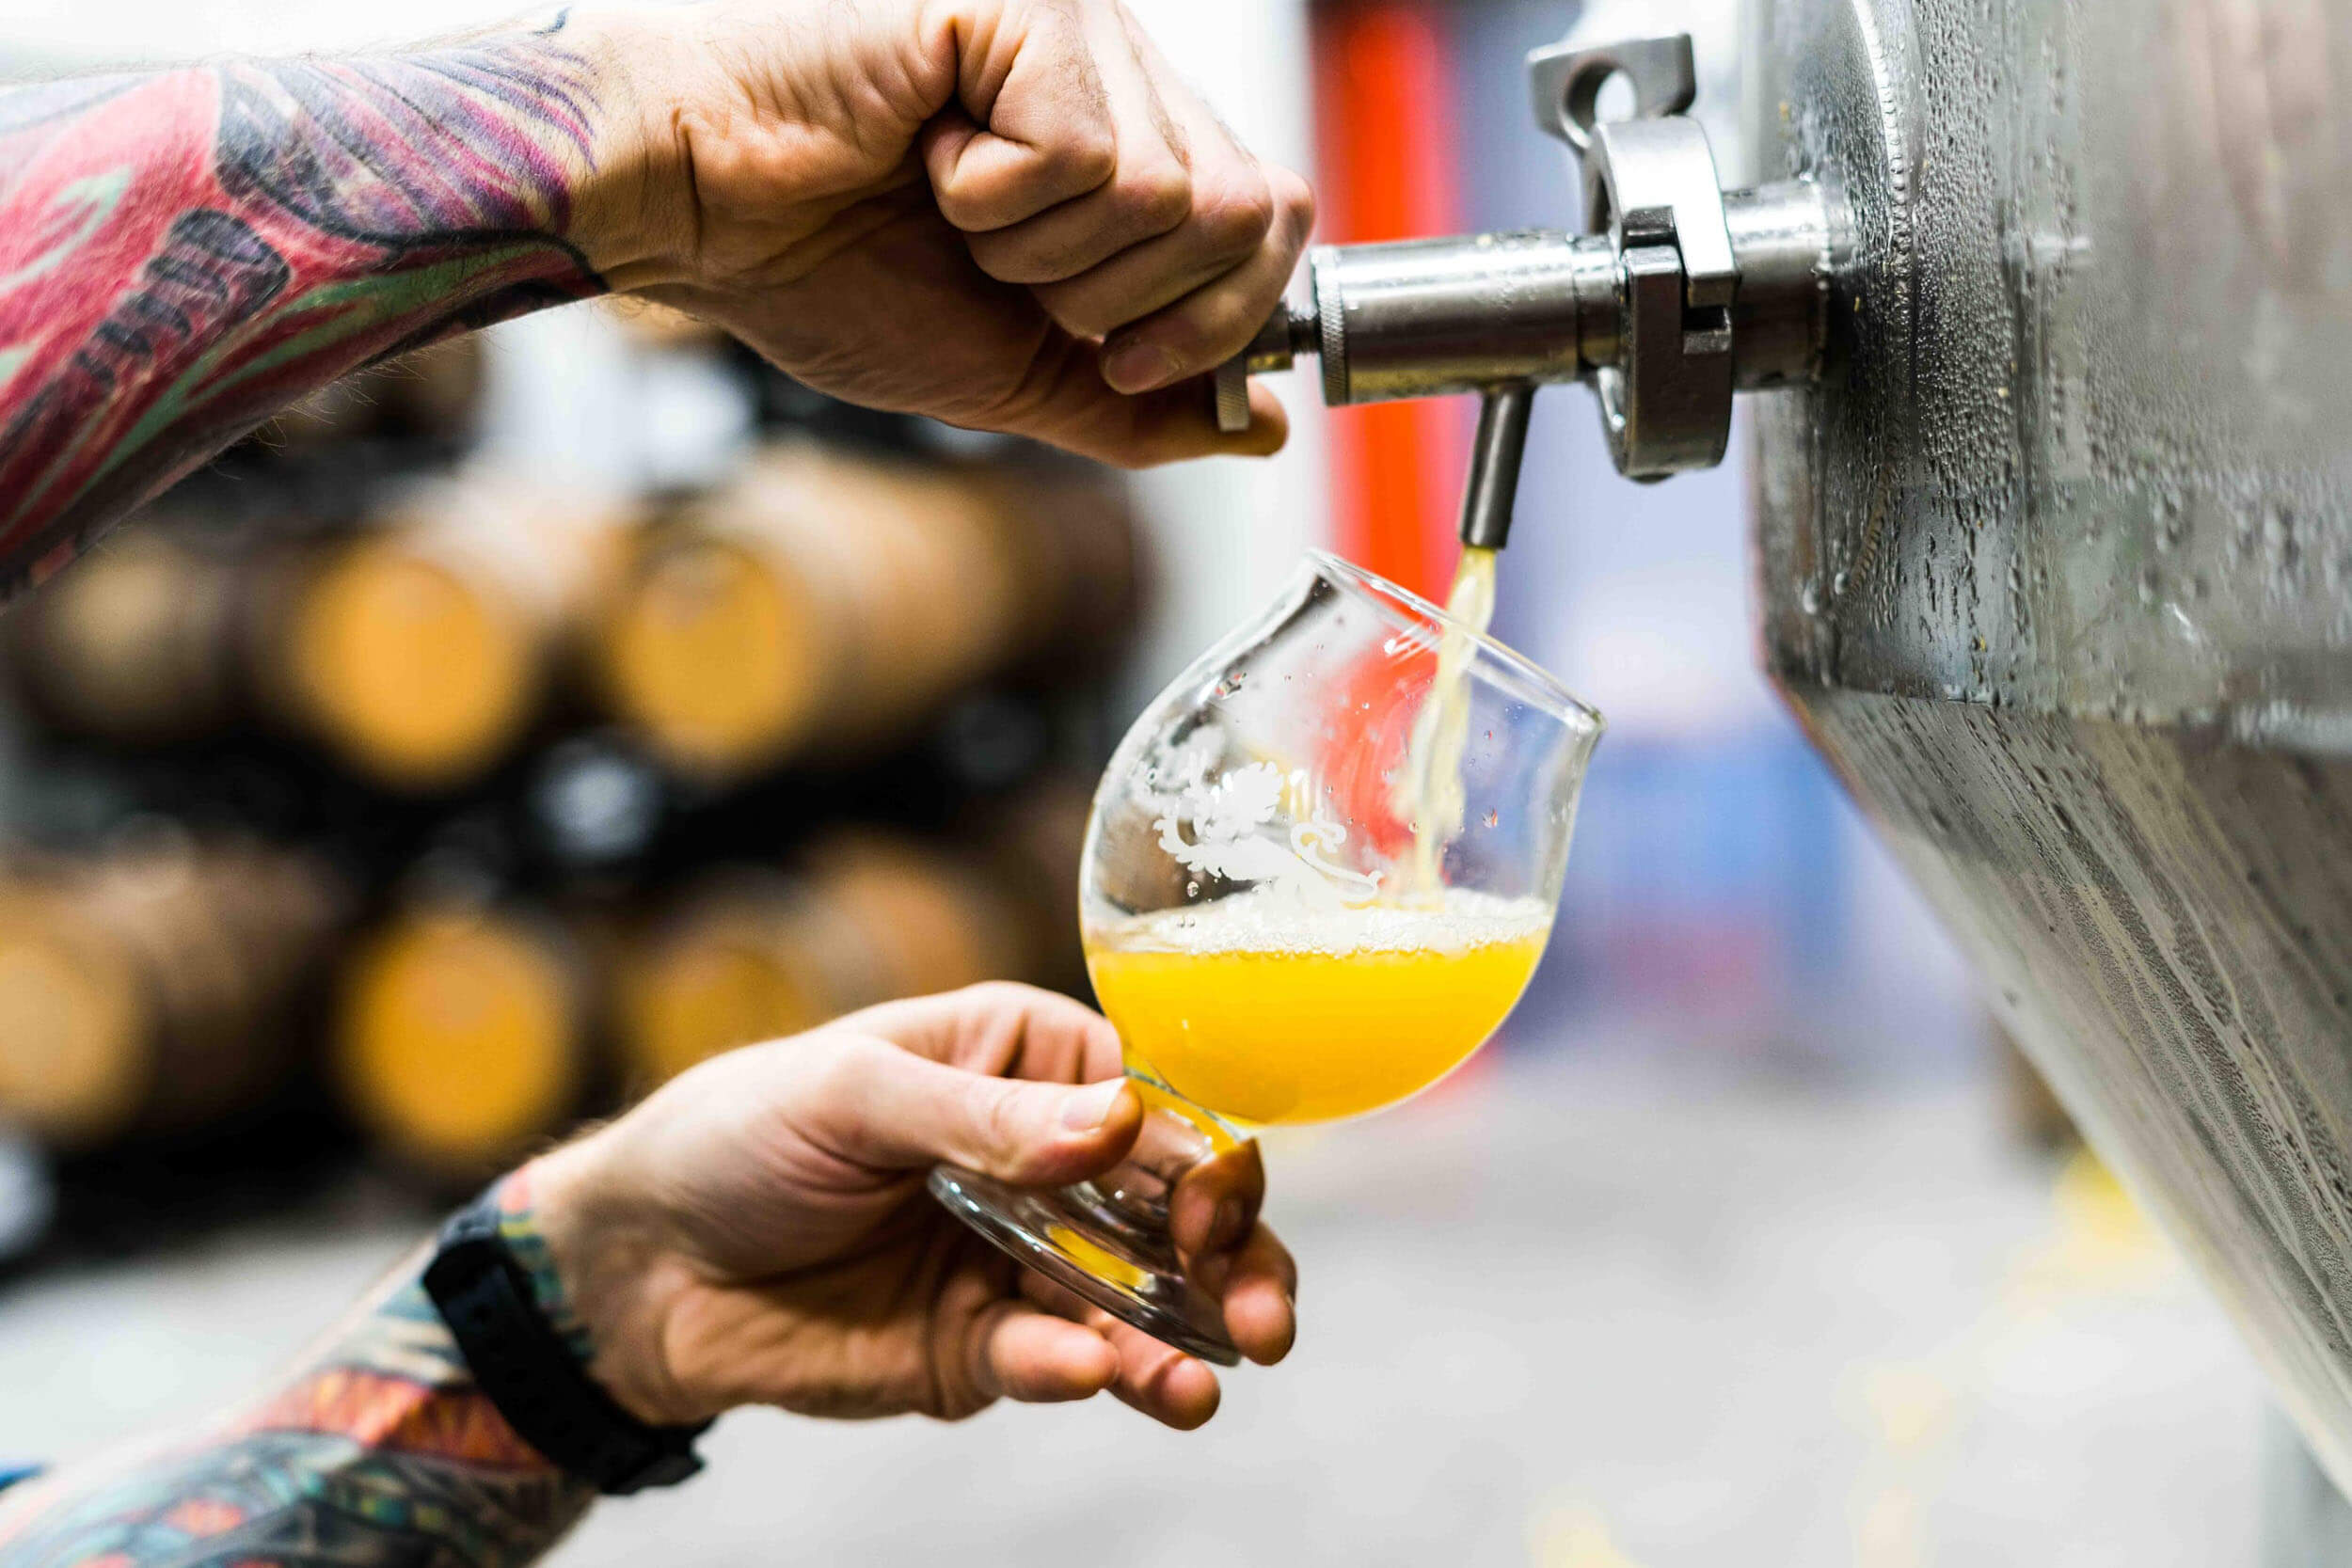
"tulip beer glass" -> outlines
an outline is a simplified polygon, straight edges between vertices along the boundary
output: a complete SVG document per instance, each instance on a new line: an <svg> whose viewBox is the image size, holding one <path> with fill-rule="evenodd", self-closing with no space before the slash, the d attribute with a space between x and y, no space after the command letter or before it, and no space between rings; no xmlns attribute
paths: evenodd
<svg viewBox="0 0 2352 1568"><path fill-rule="evenodd" d="M1097 791L1081 869L1080 919L1092 980L1148 1113L1134 1152L1105 1176L1054 1191L1024 1190L949 1165L933 1172L930 1189L953 1212L1013 1256L1162 1340L1223 1365L1236 1361L1216 1304L1189 1279L1169 1231L1169 1210L1186 1186L1247 1153L1246 1128L1346 1118L1403 1101L1448 1074L1493 1034L1520 996L1547 942L1562 882L1582 776L1603 722L1542 670L1415 595L1345 562L1316 552L1272 607L1193 664L1151 705L1121 743Z"/></svg>

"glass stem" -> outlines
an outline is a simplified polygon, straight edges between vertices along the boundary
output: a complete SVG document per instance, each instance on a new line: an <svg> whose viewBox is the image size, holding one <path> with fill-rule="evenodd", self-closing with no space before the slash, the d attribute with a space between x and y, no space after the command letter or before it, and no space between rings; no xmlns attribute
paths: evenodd
<svg viewBox="0 0 2352 1568"><path fill-rule="evenodd" d="M1218 1118L1148 1078L1130 1072L1129 1079L1144 1103L1143 1126L1130 1153L1108 1172L1078 1186L1089 1190L1093 1206L1107 1223L1161 1236L1168 1230L1170 1196L1185 1173L1242 1142Z"/></svg>

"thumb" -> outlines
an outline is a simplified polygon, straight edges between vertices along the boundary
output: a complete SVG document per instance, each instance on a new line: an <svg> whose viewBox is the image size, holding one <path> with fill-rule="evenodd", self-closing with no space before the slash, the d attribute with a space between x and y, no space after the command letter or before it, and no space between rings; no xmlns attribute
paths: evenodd
<svg viewBox="0 0 2352 1568"><path fill-rule="evenodd" d="M1142 1104L1121 1077L1078 1085L999 1078L945 1065L873 1037L850 1036L839 1042L833 1069L822 1074L805 1123L809 1133L851 1161L882 1171L914 1170L946 1161L1016 1184L1042 1186L1079 1180L1107 1169L1128 1151L1141 1127Z"/></svg>

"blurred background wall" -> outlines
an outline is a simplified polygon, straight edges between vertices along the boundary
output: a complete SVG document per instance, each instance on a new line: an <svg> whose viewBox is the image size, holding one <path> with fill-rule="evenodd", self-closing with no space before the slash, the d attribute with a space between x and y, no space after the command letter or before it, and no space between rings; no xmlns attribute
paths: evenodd
<svg viewBox="0 0 2352 1568"><path fill-rule="evenodd" d="M883 996L1009 973L1075 990L1073 865L1091 776L1141 701L1325 545L1426 592L1442 590L1470 410L1439 403L1324 413L1306 385L1285 388L1296 435L1285 456L1117 478L1024 446L831 404L681 320L599 305L532 318L329 393L227 456L40 595L0 618L0 1317L24 1347L0 1378L49 1369L0 1449L59 1452L225 1386L291 1342L451 1193L704 1055ZM1279 1145L1277 1211L1334 1291L1298 1364L1220 1419L1226 1446L1172 1449L1100 1412L978 1463L949 1434L837 1437L756 1428L763 1474L957 1466L934 1524L988 1513L1009 1560L1060 1560L1069 1518L1150 1521L1121 1560L1410 1561L1439 1539L1481 1561L2234 1561L2249 1548L2256 1393L2233 1344L2094 1166L2046 1164L2066 1127L1989 1033L1959 964L1755 670L1745 602L1745 461L1649 488L1615 478L1584 392L1540 398L1496 628L1608 713L1552 952L1500 1048L1446 1088L1381 1122ZM1160 42L1252 146L1316 175L1324 241L1580 222L1564 151L1530 129L1518 62L1578 14L1561 0L1137 0ZM397 14L303 0L0 2L0 78L411 38L499 15L474 0L415 0ZM1693 29L1718 150L1738 168L1733 0L1594 0L1626 33ZM572 1560L621 1560L691 1525L714 1560L758 1560L775 1498L756 1486L689 1519L652 1500ZM889 1543L859 1533L882 1481L789 1499L861 1561L916 1560L928 1514ZM1230 1518L1188 1507L1186 1487L1270 1478ZM2210 1528L2128 1507L2163 1483ZM1015 1502L1017 1466L1041 1464L1069 1483Z"/></svg>

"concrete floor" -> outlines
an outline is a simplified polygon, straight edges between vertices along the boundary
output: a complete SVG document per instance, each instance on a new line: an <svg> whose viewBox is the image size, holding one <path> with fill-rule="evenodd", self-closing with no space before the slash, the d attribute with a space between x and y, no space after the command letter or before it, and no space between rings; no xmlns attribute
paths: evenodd
<svg viewBox="0 0 2352 1568"><path fill-rule="evenodd" d="M740 1412L706 1440L712 1469L688 1488L607 1506L552 1560L565 1568L806 1563L931 1564L1526 1564L1537 1568L1794 1564L2226 1567L2253 1561L2261 1394L2251 1364L2214 1308L2096 1171L2026 1159L2006 1144L1988 1096L1952 1088L1855 1095L1724 1076L1676 1056L1660 1066L1505 1062L1387 1117L1275 1144L1273 1215L1304 1262L1301 1346L1286 1366L1233 1375L1221 1416L1198 1434L1165 1433L1108 1402L1071 1410L998 1409L959 1428L907 1421L839 1426ZM286 1356L411 1238L383 1221L264 1227L135 1267L31 1280L0 1297L0 1456L78 1452L145 1421L199 1411Z"/></svg>

